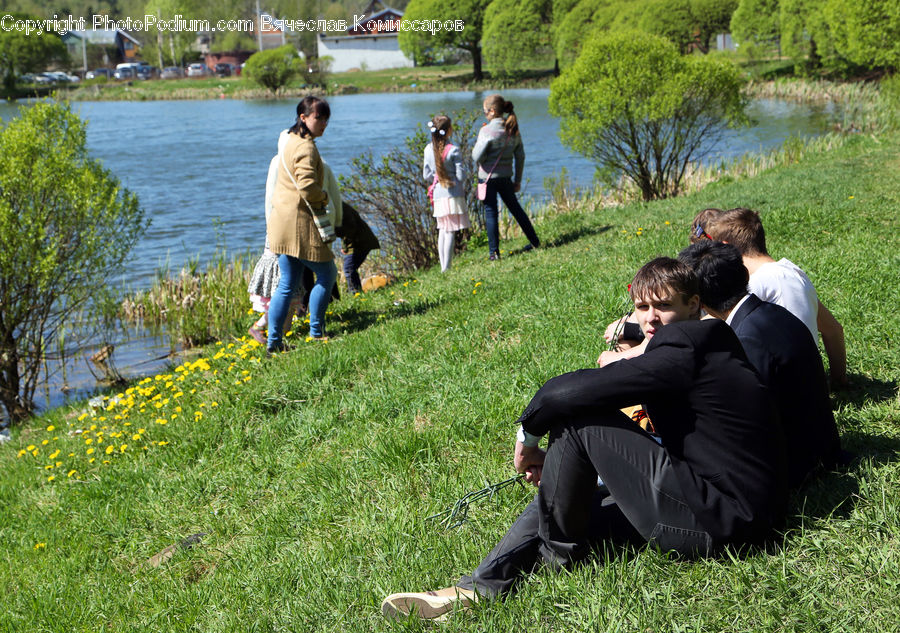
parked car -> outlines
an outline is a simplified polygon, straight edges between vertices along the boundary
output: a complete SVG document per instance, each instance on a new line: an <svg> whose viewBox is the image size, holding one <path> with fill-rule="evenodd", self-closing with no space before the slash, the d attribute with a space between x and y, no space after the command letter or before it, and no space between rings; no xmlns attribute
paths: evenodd
<svg viewBox="0 0 900 633"><path fill-rule="evenodd" d="M97 68L87 72L85 76L86 79L94 79L102 77L109 78L113 75L112 69L106 68Z"/></svg>
<svg viewBox="0 0 900 633"><path fill-rule="evenodd" d="M217 63L214 68L214 72L217 77L228 77L233 74L234 68L232 64L228 63Z"/></svg>
<svg viewBox="0 0 900 633"><path fill-rule="evenodd" d="M157 68L148 64L140 64L135 70L135 74L137 79L144 80L151 79L157 77L159 73Z"/></svg>
<svg viewBox="0 0 900 633"><path fill-rule="evenodd" d="M160 79L177 79L183 77L183 68L176 66L171 66L163 68L160 74Z"/></svg>
<svg viewBox="0 0 900 633"><path fill-rule="evenodd" d="M122 80L133 79L135 75L134 69L129 66L119 68L117 67L113 74L114 78L118 80Z"/></svg>
<svg viewBox="0 0 900 633"><path fill-rule="evenodd" d="M207 66L202 63L193 63L188 66L187 71L187 77L204 77L209 74L209 70Z"/></svg>

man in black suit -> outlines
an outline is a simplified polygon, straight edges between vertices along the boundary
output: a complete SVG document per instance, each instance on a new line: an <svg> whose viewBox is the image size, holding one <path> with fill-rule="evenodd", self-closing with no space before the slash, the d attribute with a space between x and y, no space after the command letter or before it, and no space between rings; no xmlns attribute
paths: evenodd
<svg viewBox="0 0 900 633"><path fill-rule="evenodd" d="M718 320L700 321L696 277L688 266L669 258L659 258L640 268L630 287L641 330L649 340L644 355L598 368L581 370L550 379L537 393L521 415L514 456L515 469L539 487L538 494L471 576L463 577L455 586L432 592L392 594L382 604L383 613L391 618L411 615L431 619L447 617L455 605L465 606L482 596L495 596L510 591L518 580L540 563L563 568L586 556L592 548L605 540L635 539L687 555L712 554L725 544L760 543L783 517L786 499L785 448L770 400L731 329ZM660 444L618 409L642 402L662 440ZM549 450L543 451L536 444L544 434L549 434ZM609 493L597 489L598 474Z"/></svg>
<svg viewBox="0 0 900 633"><path fill-rule="evenodd" d="M839 458L840 442L831 407L823 364L818 350L803 322L781 306L763 301L748 291L748 273L739 250L730 244L705 240L691 245L679 254L679 259L690 266L698 277L700 300L707 313L728 323L734 331L762 381L770 390L781 420L787 444L789 484L798 487L819 463L831 468Z"/></svg>

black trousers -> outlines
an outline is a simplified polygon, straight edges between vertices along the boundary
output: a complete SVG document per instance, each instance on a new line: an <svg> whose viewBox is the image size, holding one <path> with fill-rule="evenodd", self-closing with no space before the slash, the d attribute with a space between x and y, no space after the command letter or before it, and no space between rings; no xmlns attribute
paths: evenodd
<svg viewBox="0 0 900 633"><path fill-rule="evenodd" d="M712 539L687 505L666 449L619 411L610 411L562 424L552 430L538 494L471 576L464 576L456 585L491 597L510 591L521 577L542 563L557 568L572 565L605 542L650 542L664 551L675 551L686 555L707 554L713 550ZM598 474L608 491L597 489Z"/></svg>

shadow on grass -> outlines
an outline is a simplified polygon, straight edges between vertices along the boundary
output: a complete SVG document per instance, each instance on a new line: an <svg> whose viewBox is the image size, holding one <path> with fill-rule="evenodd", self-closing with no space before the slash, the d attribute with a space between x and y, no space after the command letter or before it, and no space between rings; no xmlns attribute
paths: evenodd
<svg viewBox="0 0 900 633"><path fill-rule="evenodd" d="M427 313L430 309L438 307L444 302L439 299L429 299L415 302L397 301L388 311L381 311L369 309L364 309L354 306L336 315L342 323L342 331L344 335L364 330L379 322L379 316L391 319L403 318Z"/></svg>
<svg viewBox="0 0 900 633"><path fill-rule="evenodd" d="M560 247L585 237L604 233L612 229L613 225L606 225L602 226L582 226L565 232L547 242L546 247Z"/></svg>
<svg viewBox="0 0 900 633"><path fill-rule="evenodd" d="M849 377L849 387L833 391L831 396L834 403L838 405L850 405L858 408L866 404L890 401L896 397L900 384L896 381L885 381L858 374L854 374Z"/></svg>

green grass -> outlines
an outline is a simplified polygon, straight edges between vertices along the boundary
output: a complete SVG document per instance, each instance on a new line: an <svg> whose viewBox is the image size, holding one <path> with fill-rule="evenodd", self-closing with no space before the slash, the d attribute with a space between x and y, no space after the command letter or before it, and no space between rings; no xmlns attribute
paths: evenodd
<svg viewBox="0 0 900 633"><path fill-rule="evenodd" d="M54 411L14 432L14 441L0 448L1 631L426 631L428 625L383 621L377 605L388 592L443 587L476 566L531 495L518 487L472 509L472 521L448 532L424 520L469 491L510 476L513 422L541 383L560 372L592 366L602 346L600 335L624 299L625 286L638 266L657 254L674 254L684 246L691 217L704 206L749 206L762 211L773 257L787 256L807 271L825 303L846 328L852 386L834 399L845 446L860 456L846 471L828 474L796 497L785 537L766 551L753 551L694 562L672 559L649 550L614 551L568 574L536 573L513 597L454 616L441 631L894 631L899 620L900 436L900 343L897 332L900 182L900 136L858 136L832 151L746 179L711 185L691 196L600 211L548 216L537 228L547 247L488 264L484 248L461 255L447 275L430 270L380 291L334 304L328 320L341 335L329 343L299 343L298 349L268 360L240 339L210 348L200 362L143 385L126 421L124 404L79 420L83 407ZM156 569L145 562L166 547L200 531L207 535ZM104 424L114 455L90 465L86 453ZM515 252L526 243L520 236L503 243ZM166 394L139 413L140 404L160 391ZM16 456L31 444L39 453Z"/></svg>

